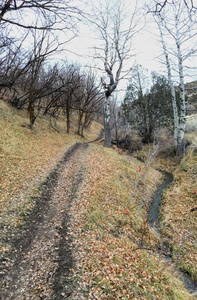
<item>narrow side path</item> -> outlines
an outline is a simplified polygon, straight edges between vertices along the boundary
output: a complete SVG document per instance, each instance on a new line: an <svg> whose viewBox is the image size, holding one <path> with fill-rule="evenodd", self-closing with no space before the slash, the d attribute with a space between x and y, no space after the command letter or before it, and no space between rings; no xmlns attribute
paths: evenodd
<svg viewBox="0 0 197 300"><path fill-rule="evenodd" d="M57 167L49 176L46 182L42 187L42 192L37 202L37 206L29 219L26 229L21 236L15 239L15 252L11 259L12 263L10 267L3 270L0 299L5 300L19 300L58 299L68 299L72 294L73 285L70 279L74 263L74 259L72 253L72 240L68 234L68 229L70 217L70 208L85 175L85 161L88 145L86 144L75 144L71 149L67 151L63 158Z"/></svg>
<svg viewBox="0 0 197 300"><path fill-rule="evenodd" d="M169 248L169 246L164 244L162 239L162 235L160 231L159 216L160 202L161 204L163 191L172 183L174 179L172 174L170 173L158 170L164 174L163 182L158 186L156 191L151 205L148 212L148 216L147 217L149 226L153 228L159 239L161 244L161 249L159 249L159 253L162 255L163 259L167 261L168 263L173 265L176 270L176 272L179 276L183 282L185 287L189 292L191 294L197 298L197 283L192 280L191 276L184 272L179 269L176 265L173 260L172 249Z"/></svg>

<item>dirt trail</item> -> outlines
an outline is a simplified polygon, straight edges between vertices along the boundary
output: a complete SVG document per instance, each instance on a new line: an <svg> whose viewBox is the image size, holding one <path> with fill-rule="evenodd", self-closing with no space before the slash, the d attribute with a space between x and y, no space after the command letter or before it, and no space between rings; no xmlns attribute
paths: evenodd
<svg viewBox="0 0 197 300"><path fill-rule="evenodd" d="M72 253L72 239L69 234L70 208L83 180L85 173L85 159L88 144L76 144L67 152L57 167L50 175L42 188L42 193L37 202L37 207L30 217L26 229L21 236L16 238L14 242L15 252L12 258L12 266L4 271L0 295L0 299L5 300L14 300L63 299L68 299L72 296L73 285L72 280L68 278L72 276L72 269L74 265L74 259Z"/></svg>

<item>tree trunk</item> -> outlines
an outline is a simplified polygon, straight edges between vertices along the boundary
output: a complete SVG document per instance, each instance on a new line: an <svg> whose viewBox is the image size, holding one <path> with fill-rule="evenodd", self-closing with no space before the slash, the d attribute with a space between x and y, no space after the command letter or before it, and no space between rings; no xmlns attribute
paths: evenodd
<svg viewBox="0 0 197 300"><path fill-rule="evenodd" d="M80 135L81 135L81 128L82 124L83 112L79 111L78 120L78 127L77 134Z"/></svg>
<svg viewBox="0 0 197 300"><path fill-rule="evenodd" d="M67 132L69 135L70 127L70 111L68 103L67 103L66 107L66 111L67 125Z"/></svg>
<svg viewBox="0 0 197 300"><path fill-rule="evenodd" d="M180 45L180 40L178 26L178 22L176 18L176 36L177 42L176 42L178 57L179 74L180 90L180 104L181 108L180 115L180 122L178 136L178 146L177 151L178 149L178 155L182 156L184 153L184 138L186 119L186 109L185 92L184 81L183 68L182 55Z"/></svg>
<svg viewBox="0 0 197 300"><path fill-rule="evenodd" d="M86 113L85 114L83 125L84 128L88 128L91 124L90 114Z"/></svg>
<svg viewBox="0 0 197 300"><path fill-rule="evenodd" d="M34 113L34 108L33 103L30 103L29 108L29 113L30 123L30 127L31 131L33 128L34 122L35 124L36 117Z"/></svg>
<svg viewBox="0 0 197 300"><path fill-rule="evenodd" d="M29 103L28 108L30 123L30 128L32 131L33 127L34 124L36 119L34 108L34 100L32 94L32 92L30 92L29 99Z"/></svg>
<svg viewBox="0 0 197 300"><path fill-rule="evenodd" d="M179 121L177 104L176 99L176 95L174 85L172 79L170 63L168 54L165 42L164 41L163 33L162 30L161 25L161 21L160 16L158 20L158 25L160 32L161 40L165 57L168 74L168 79L170 86L171 90L172 102L173 111L174 123L174 146L176 151L177 151L178 141L178 135Z"/></svg>
<svg viewBox="0 0 197 300"><path fill-rule="evenodd" d="M104 146L107 147L111 147L111 134L110 117L110 112L109 101L109 97L107 96L105 97L104 106L104 125L105 139Z"/></svg>
<svg viewBox="0 0 197 300"><path fill-rule="evenodd" d="M117 119L117 115L115 111L115 138L117 142L118 140L118 130Z"/></svg>
<svg viewBox="0 0 197 300"><path fill-rule="evenodd" d="M81 130L80 134L83 138L84 136L84 123L82 123L81 126Z"/></svg>

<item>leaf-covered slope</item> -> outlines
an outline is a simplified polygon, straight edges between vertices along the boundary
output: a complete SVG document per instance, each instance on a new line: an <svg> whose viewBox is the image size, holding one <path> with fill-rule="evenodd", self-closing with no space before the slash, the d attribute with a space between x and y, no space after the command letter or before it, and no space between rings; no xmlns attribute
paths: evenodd
<svg viewBox="0 0 197 300"><path fill-rule="evenodd" d="M58 121L59 133L52 129L49 122L46 118L38 118L33 131L29 130L27 112L13 108L4 102L0 100L0 191L0 203L1 207L0 214L0 221L1 235L5 235L8 229L19 226L24 221L21 215L25 214L28 210L33 208L32 196L39 192L39 186L63 155L67 149L71 147L76 141L82 141L79 137L73 134L67 135L65 121ZM85 133L87 138L91 140L98 136L100 129L100 124L93 124L93 129L90 129ZM7 251L7 246L3 245L2 250Z"/></svg>
<svg viewBox="0 0 197 300"><path fill-rule="evenodd" d="M175 278L176 274L157 254L156 248L157 242L154 233L149 230L144 217L144 210L142 204L144 189L144 176L140 173L140 179L138 188L135 194L131 197L138 175L142 170L142 164L134 159L105 148L98 146L92 146L91 150L87 159L87 166L89 174L83 187L80 192L75 208L74 231L76 239L78 263L77 265L78 269L76 276L79 280L79 285L80 293L78 293L76 299L167 299L194 299L185 290L182 284ZM146 184L147 192L155 185L159 178L158 172L151 168Z"/></svg>
<svg viewBox="0 0 197 300"><path fill-rule="evenodd" d="M143 164L131 157L126 156L112 149L107 149L100 146L91 144L85 164L87 175L83 186L78 192L77 200L72 209L73 220L71 229L76 245L76 256L78 260L76 268L76 278L80 292L76 292L76 299L188 299L193 299L187 292L179 281L175 279L175 274L157 254L156 250L158 241L154 234L148 227L146 221L146 205L151 199L149 192L154 190L161 174L150 167L148 176L143 168ZM48 127L46 120L38 119L33 134L25 125L27 121L25 113L11 108L2 102L0 102L1 155L0 159L1 175L1 235L5 236L8 230L19 227L23 222L23 215L36 204L32 201L31 196L39 192L37 188L39 184L56 164L65 151L79 139L72 135L66 135L65 132L58 133ZM91 140L98 136L100 129L99 125L94 125L88 134ZM5 254L11 250L9 244L2 244L1 250Z"/></svg>

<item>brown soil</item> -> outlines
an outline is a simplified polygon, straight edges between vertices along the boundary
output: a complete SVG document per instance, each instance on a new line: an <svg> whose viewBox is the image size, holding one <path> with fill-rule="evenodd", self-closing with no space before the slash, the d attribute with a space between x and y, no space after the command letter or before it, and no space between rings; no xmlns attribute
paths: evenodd
<svg viewBox="0 0 197 300"><path fill-rule="evenodd" d="M41 189L41 194L36 200L37 204L26 221L26 225L13 235L12 231L8 237L9 243L12 243L12 248L14 245L14 250L9 257L4 257L1 262L1 286L0 299L20 300L57 299L71 299L74 287L74 283L72 277L72 272L74 267L75 261L73 254L72 237L70 226L70 220L72 216L72 202L76 199L78 191L85 175L85 157L88 144L75 144L64 156L55 169L48 177Z"/></svg>

